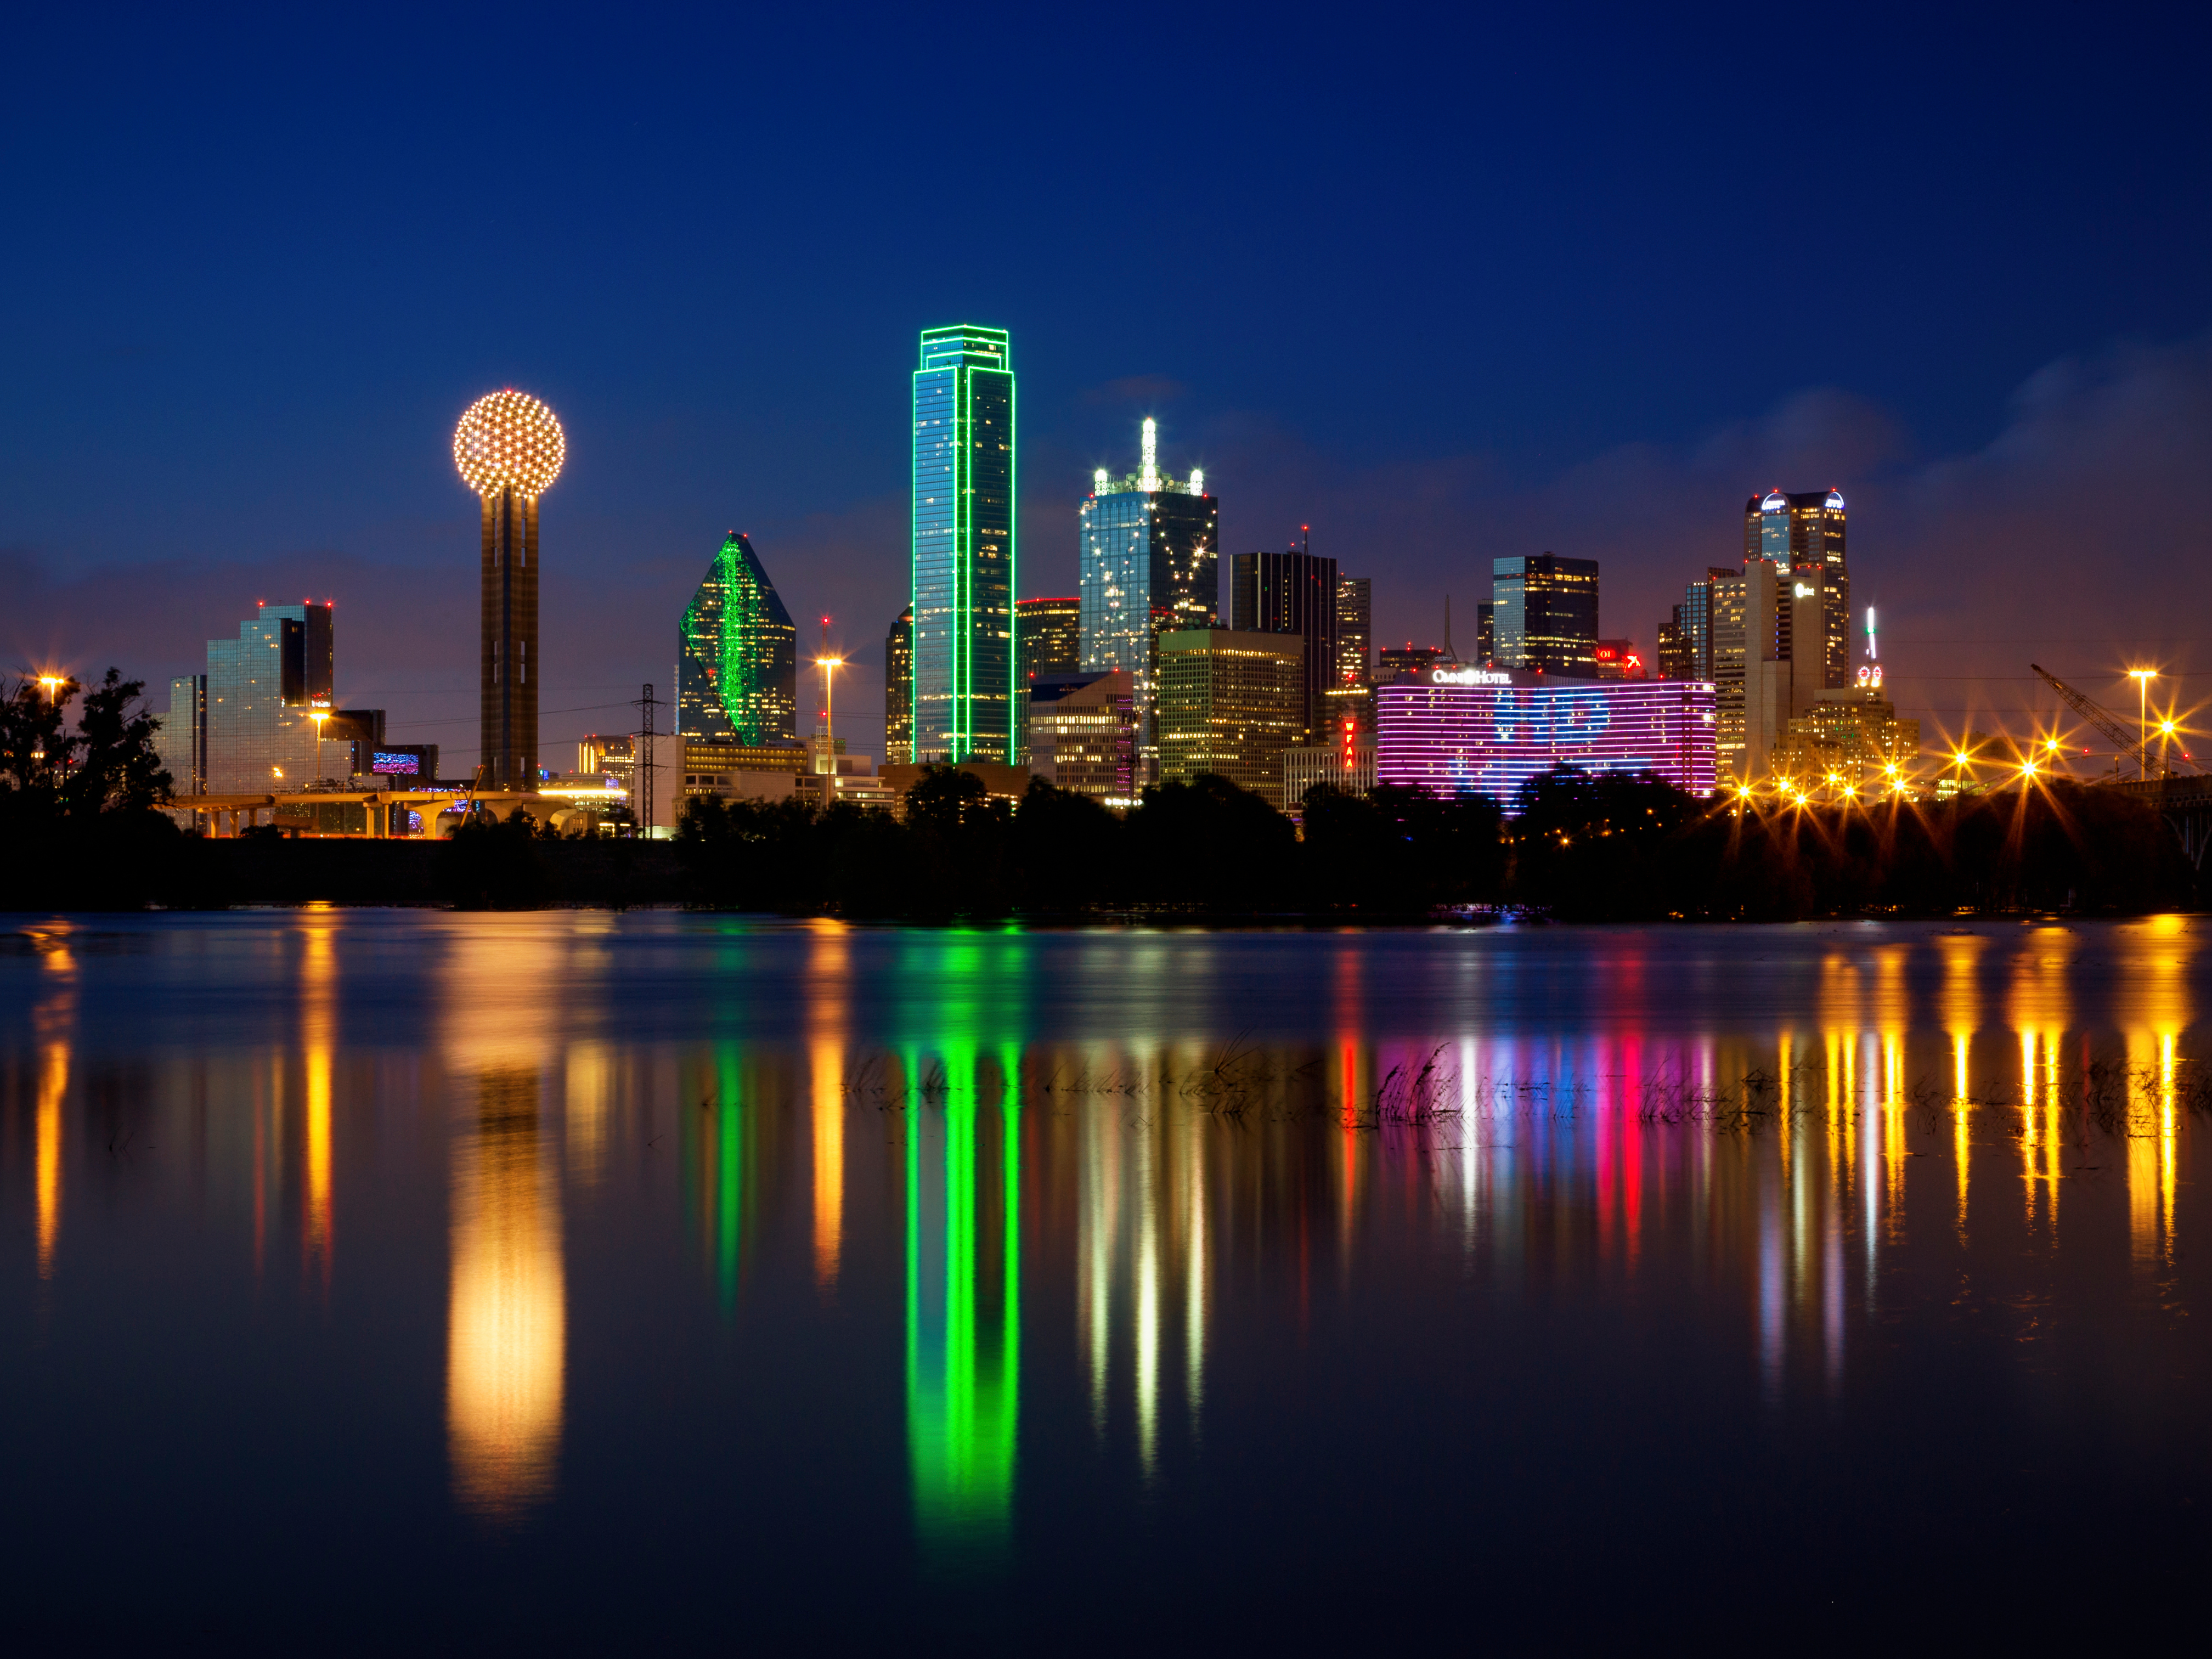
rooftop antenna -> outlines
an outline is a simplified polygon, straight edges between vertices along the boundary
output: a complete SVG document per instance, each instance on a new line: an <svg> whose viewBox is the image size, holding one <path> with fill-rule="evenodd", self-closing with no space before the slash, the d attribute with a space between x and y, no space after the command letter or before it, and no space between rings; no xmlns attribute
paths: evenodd
<svg viewBox="0 0 2212 1659"><path fill-rule="evenodd" d="M1452 644L1450 611L1450 597L1448 592L1444 598L1443 656L1446 660L1455 663L1458 660Z"/></svg>
<svg viewBox="0 0 2212 1659"><path fill-rule="evenodd" d="M1152 417L1146 417L1142 427L1139 489L1147 493L1158 492L1161 485L1157 464L1157 422Z"/></svg>

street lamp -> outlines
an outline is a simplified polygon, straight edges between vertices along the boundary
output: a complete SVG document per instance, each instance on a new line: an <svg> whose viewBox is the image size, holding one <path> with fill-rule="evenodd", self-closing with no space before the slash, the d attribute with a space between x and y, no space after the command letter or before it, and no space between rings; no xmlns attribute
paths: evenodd
<svg viewBox="0 0 2212 1659"><path fill-rule="evenodd" d="M2161 721L2161 775L2170 775L2169 747L2177 730L2177 723L2169 718Z"/></svg>
<svg viewBox="0 0 2212 1659"><path fill-rule="evenodd" d="M322 763L322 748L325 729L325 724L331 716L328 711L315 710L311 712L309 717L314 722L317 736L315 779L318 783L323 781Z"/></svg>
<svg viewBox="0 0 2212 1659"><path fill-rule="evenodd" d="M2148 682L2158 676L2154 669L2136 668L2127 671L2127 677L2136 680L2139 689L2139 746L2138 750L2139 777L2147 781L2147 757L2144 752L2147 744L2147 690Z"/></svg>

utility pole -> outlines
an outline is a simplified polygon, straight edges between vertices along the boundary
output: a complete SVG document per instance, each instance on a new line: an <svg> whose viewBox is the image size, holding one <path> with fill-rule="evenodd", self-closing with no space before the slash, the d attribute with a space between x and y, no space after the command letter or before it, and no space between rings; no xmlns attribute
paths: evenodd
<svg viewBox="0 0 2212 1659"><path fill-rule="evenodd" d="M632 704L641 711L641 723L633 761L633 781L637 800L637 823L641 836L649 840L655 825L655 714L659 706L653 683L642 684L642 696Z"/></svg>

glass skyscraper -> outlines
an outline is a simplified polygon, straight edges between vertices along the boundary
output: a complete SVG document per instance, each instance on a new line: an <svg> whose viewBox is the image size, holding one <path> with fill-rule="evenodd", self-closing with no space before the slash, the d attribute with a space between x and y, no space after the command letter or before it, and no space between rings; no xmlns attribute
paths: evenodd
<svg viewBox="0 0 2212 1659"><path fill-rule="evenodd" d="M327 605L258 605L256 617L240 623L237 639L208 641L204 715L205 745L204 791L210 793L273 793L301 788L317 775L318 746L314 712L332 713L333 639L332 607ZM346 745L336 743L330 750L333 757Z"/></svg>
<svg viewBox="0 0 2212 1659"><path fill-rule="evenodd" d="M1202 471L1194 470L1185 480L1167 477L1158 469L1156 423L1148 418L1143 424L1139 470L1116 481L1102 468L1093 474L1093 489L1080 508L1079 589L1083 672L1121 669L1131 674L1147 763L1158 758L1157 710L1159 635L1164 631L1211 628L1218 621L1218 500L1206 493Z"/></svg>
<svg viewBox="0 0 2212 1659"><path fill-rule="evenodd" d="M1012 762L1019 742L1012 602L1016 579L1016 393L1006 331L962 325L923 331L912 386L914 437L912 482L913 736L909 760Z"/></svg>
<svg viewBox="0 0 2212 1659"><path fill-rule="evenodd" d="M677 728L686 741L732 743L750 746L796 746L796 629L785 607L745 536L729 533L680 622Z"/></svg>
<svg viewBox="0 0 2212 1659"><path fill-rule="evenodd" d="M1232 563L1232 627L1237 631L1297 635L1304 643L1304 672L1306 688L1303 708L1304 733L1298 741L1322 741L1327 721L1326 698L1340 680L1340 574L1334 558L1313 555L1303 546L1280 553L1262 552L1235 556Z"/></svg>
<svg viewBox="0 0 2212 1659"><path fill-rule="evenodd" d="M1510 671L1540 672L1566 678L1589 679L1596 678L1595 651L1598 624L1599 568L1595 561L1564 558L1548 552L1540 556L1503 557L1493 560L1493 644L1498 667Z"/></svg>

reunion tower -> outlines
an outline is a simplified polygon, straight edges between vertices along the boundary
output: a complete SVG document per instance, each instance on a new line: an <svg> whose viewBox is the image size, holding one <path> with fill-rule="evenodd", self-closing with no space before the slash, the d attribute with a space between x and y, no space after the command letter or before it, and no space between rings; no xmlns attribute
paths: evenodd
<svg viewBox="0 0 2212 1659"><path fill-rule="evenodd" d="M480 759L489 791L528 791L536 789L539 676L538 498L558 477L565 456L565 435L551 409L534 397L510 389L485 395L469 408L454 432L453 453L460 476L482 500L482 623L480 659Z"/></svg>

